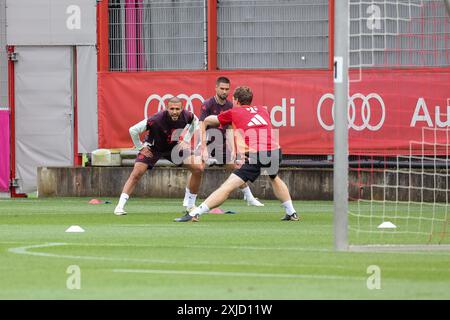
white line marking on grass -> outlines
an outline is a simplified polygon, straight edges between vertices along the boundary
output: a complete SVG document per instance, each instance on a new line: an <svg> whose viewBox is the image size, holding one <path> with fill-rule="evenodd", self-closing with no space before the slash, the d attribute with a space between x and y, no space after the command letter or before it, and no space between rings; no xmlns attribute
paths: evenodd
<svg viewBox="0 0 450 320"><path fill-rule="evenodd" d="M243 261L239 262L220 262L200 260L194 261L183 262L172 260L149 259L129 258L102 257L100 256L88 256L68 255L54 254L42 252L34 252L28 251L29 249L46 248L56 246L77 246L100 247L141 247L159 249L163 248L174 249L226 249L235 250L239 249L246 250L289 250L289 248L269 248L247 247L206 246L202 245L196 246L160 246L137 244L100 244L96 243L91 244L87 243L45 243L47 244L33 245L7 249L9 252L28 255L46 257L72 259L91 260L110 261L133 262L155 263L168 264L176 264L183 263L201 265L225 265L248 266L255 266L268 267L279 266L279 263L251 263ZM324 267L320 266L295 264L292 265L284 264L285 267ZM291 248L298 251L320 251L318 250L296 248ZM338 269L348 269L347 266L334 265L333 268ZM331 251L329 250L321 250L324 251Z"/></svg>
<svg viewBox="0 0 450 320"><path fill-rule="evenodd" d="M361 280L366 278L364 277L336 276L326 275L297 274L289 274L259 273L233 272L198 271L167 270L149 269L114 269L111 271L118 273L138 273L159 274L182 275L216 276L246 277L274 278L285 278L306 279L329 280Z"/></svg>
<svg viewBox="0 0 450 320"><path fill-rule="evenodd" d="M331 249L317 248L293 247L295 248L279 247L262 247L240 246L225 246L203 245L185 245L181 246L177 245L173 245L167 246L161 245L126 243L116 243L118 244L110 243L63 243L62 245L84 246L125 247L136 247L159 248L166 248L195 249L219 249L242 250L255 250L268 251L273 250L278 251L283 250L287 251L310 252L335 252ZM442 251L418 251L414 252L410 251L398 252L374 252L377 254L399 254L422 255L450 255L450 252ZM0 241L0 244L7 244L26 243L29 241ZM352 254L364 254L368 252L348 252ZM38 247L46 247L49 245L45 244L46 245L38 245ZM338 267L347 268L344 266L333 266ZM31 249L34 247L30 247L26 249Z"/></svg>
<svg viewBox="0 0 450 320"><path fill-rule="evenodd" d="M186 249L226 249L233 250L278 251L287 251L310 252L329 252L331 253L336 252L332 249L320 248L311 247L309 248L303 247L264 247L242 246L237 245L233 246L198 245L162 245L126 243L116 243L118 244L110 243L76 243L68 245L91 246L120 247L137 247L160 248L177 249L175 248ZM450 255L450 252L446 251L415 251L417 252L409 251L403 251L393 252L387 251L385 252L373 252L377 254L401 254L434 255ZM351 254L358 253L371 253L369 252L357 252L347 251ZM338 267L346 268L345 266L333 266Z"/></svg>
<svg viewBox="0 0 450 320"><path fill-rule="evenodd" d="M252 263L241 261L243 262L228 262L204 261L200 260L194 261L167 260L153 259L125 258L94 256L65 255L40 252L31 252L30 249L47 248L58 246L116 246L113 244L88 244L66 243L56 243L49 243L17 247L8 249L9 252L17 254L36 256L40 257L85 260L112 261L129 262L154 263L177 265L178 264L205 265L210 265L225 266L229 265L242 266L250 266L269 267L280 266L280 263ZM298 278L311 278L316 277L319 279L330 277L327 279L352 279L352 277L341 276L315 275L308 276L306 275L299 275ZM287 267L293 266L298 268L307 267L312 267L323 268L326 266L320 265L305 265L296 263L295 265L282 264L282 266ZM333 265L333 269L349 269L348 266ZM131 269L115 269L118 270L133 270ZM176 272L190 272L188 271L173 271ZM244 273L242 274L251 276L251 274ZM150 271L146 273L153 273Z"/></svg>
<svg viewBox="0 0 450 320"><path fill-rule="evenodd" d="M103 246L98 244L56 243L44 243L46 244L32 245L8 249L9 252L17 254L45 257L84 260L116 261L127 262L159 263L162 264L171 264L175 265L181 263L185 264L204 265L218 265L255 266L270 267L279 266L279 264L273 263L251 263L242 261L240 262L220 262L199 260L195 261L164 260L158 259L121 258L112 257L92 256L66 255L41 252L36 252L28 251L29 249L46 248L57 246ZM301 265L296 264L294 265L282 265L286 267L293 266L301 267ZM341 268L346 269L346 266L336 266L335 264L334 268ZM115 245L107 245L111 247Z"/></svg>
<svg viewBox="0 0 450 320"><path fill-rule="evenodd" d="M131 262L156 263L165 264L170 264L174 265L182 263L184 264L203 265L217 265L221 266L225 265L246 266L252 266L269 267L280 266L280 263L251 263L243 261L239 262L220 262L199 260L195 261L164 260L156 259L123 258L95 256L89 256L67 255L28 251L29 249L46 248L57 246L76 246L80 245L89 246L103 246L98 244L56 243L44 243L46 244L32 245L7 249L11 253L27 255L43 257L68 259L87 260L112 261ZM297 264L291 265L283 264L284 267L311 267L311 265L303 265ZM346 269L348 268L346 266L342 266L334 265L333 268ZM320 268L324 266L316 266Z"/></svg>
<svg viewBox="0 0 450 320"><path fill-rule="evenodd" d="M45 243L47 244L35 245L25 246L21 247L13 248L8 249L8 251L13 253L40 256L52 256L50 257L57 256L53 254L34 252L29 252L28 249L39 248L43 248L56 246L60 246L67 245L64 243Z"/></svg>
<svg viewBox="0 0 450 320"><path fill-rule="evenodd" d="M316 248L304 248L300 247L296 248L278 247L261 247L239 246L225 246L203 245L166 245L168 246L161 245L126 243L116 243L118 244L110 243L47 243L45 244L28 246L24 247L16 248L12 248L8 250L15 253L19 253L11 250L20 249L26 253L31 253L26 250L35 248L48 247L60 245L74 246L105 247L142 247L160 249L164 248L173 249L218 249L241 250L256 250L271 251L269 250L277 251L284 250L288 251L311 252L330 252L334 251L330 249ZM6 241L4 242L0 241L0 244L14 244L27 243L27 241Z"/></svg>
<svg viewBox="0 0 450 320"><path fill-rule="evenodd" d="M316 248L309 248L295 247L291 248L283 247L261 247L239 246L225 246L203 245L166 245L168 246L161 245L139 244L127 244L121 243L115 244L107 243L103 244L93 243L77 243L73 245L88 246L96 246L119 247L138 247L161 248L167 248L194 249L218 249L241 250L250 250L277 251L284 250L288 251L311 252L332 252L332 249Z"/></svg>
<svg viewBox="0 0 450 320"><path fill-rule="evenodd" d="M47 244L25 246L21 247L13 248L8 249L9 252L19 254L47 257L58 258L74 259L91 260L116 261L135 262L144 262L161 263L168 264L177 262L166 260L147 259L125 258L104 257L98 256L87 256L67 255L55 254L40 252L32 252L28 251L29 249L42 248L47 248L57 246L73 245L75 246L78 244L58 243L45 243Z"/></svg>

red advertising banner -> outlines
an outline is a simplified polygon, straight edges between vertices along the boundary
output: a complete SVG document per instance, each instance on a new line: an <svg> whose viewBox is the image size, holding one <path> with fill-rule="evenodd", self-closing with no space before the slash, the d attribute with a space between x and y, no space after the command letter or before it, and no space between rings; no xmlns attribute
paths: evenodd
<svg viewBox="0 0 450 320"><path fill-rule="evenodd" d="M185 101L185 107L199 116L201 103L215 94L215 81L218 76L225 76L231 79L231 91L238 86L245 85L252 88L254 95L253 105L264 105L269 109L273 126L279 129L280 143L285 154L315 154L320 155L333 154L333 132L334 126L332 112L334 99L333 90L333 83L330 71L226 71L222 72L167 72L145 73L99 73L99 148L124 148L133 147L128 131L129 127L160 110L164 107L163 101L174 94ZM349 101L349 142L351 154L386 155L409 154L411 141L422 141L422 128L450 128L450 69L424 70L374 70L363 72L361 81L350 84ZM438 140L444 144L446 138L442 135Z"/></svg>
<svg viewBox="0 0 450 320"><path fill-rule="evenodd" d="M10 168L10 141L9 118L9 110L0 110L0 192L9 192Z"/></svg>

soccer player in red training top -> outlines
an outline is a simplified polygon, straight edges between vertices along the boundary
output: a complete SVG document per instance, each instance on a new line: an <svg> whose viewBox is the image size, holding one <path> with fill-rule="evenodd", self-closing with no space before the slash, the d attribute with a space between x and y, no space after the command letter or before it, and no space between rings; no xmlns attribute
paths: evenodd
<svg viewBox="0 0 450 320"><path fill-rule="evenodd" d="M269 175L271 184L275 195L281 202L286 214L281 220L286 221L298 221L299 218L293 206L289 191L286 185L278 176L279 165L281 161L282 154L279 146L272 134L272 130L269 114L265 107L250 107L253 96L250 87L237 87L233 94L233 108L217 116L210 116L205 119L205 125L217 126L220 125L224 126L232 124L234 129L242 137L237 141L242 145L237 149L243 151L246 156L245 163L238 169L233 172L226 181L203 202L199 207L195 208L180 218L175 219L176 222L180 222L199 221L199 216L220 205L228 198L231 192L247 181L254 181L259 177L262 169Z"/></svg>
<svg viewBox="0 0 450 320"><path fill-rule="evenodd" d="M139 150L134 166L133 170L125 184L117 206L114 211L114 215L126 215L124 207L129 197L140 179L147 170L151 170L160 158L164 158L172 162L177 165L184 165L190 170L191 174L186 191L189 194L185 196L187 211L195 206L195 202L202 178L203 166L200 156L193 155L190 145L190 140L194 132L198 126L198 120L194 114L183 109L181 99L174 97L168 101L166 110L157 113L149 118L142 121L131 127L129 131L135 146ZM144 144L141 142L139 134L148 131ZM180 133L187 132L182 140Z"/></svg>
<svg viewBox="0 0 450 320"><path fill-rule="evenodd" d="M228 172L237 169L236 159L234 159L232 147L228 147L231 143L227 143L227 138L226 130L222 127L216 128L206 127L204 124L204 120L211 115L218 115L232 108L233 106L232 102L227 99L230 88L230 80L225 77L218 77L216 80L215 90L216 94L212 97L208 99L202 104L200 117L199 117L201 132L202 130L202 148L204 151L202 156L205 163L210 163L219 166L224 166ZM265 206L259 200L254 197L247 183L245 183L239 187L244 195L244 198L249 206ZM231 135L228 139L233 141L233 136Z"/></svg>

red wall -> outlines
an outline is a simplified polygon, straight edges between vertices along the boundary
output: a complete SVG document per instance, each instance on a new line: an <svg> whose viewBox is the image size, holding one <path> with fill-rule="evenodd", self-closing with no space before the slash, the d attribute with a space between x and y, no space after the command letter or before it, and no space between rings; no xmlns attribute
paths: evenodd
<svg viewBox="0 0 450 320"><path fill-rule="evenodd" d="M206 99L214 95L215 78L222 75L230 78L233 90L236 86L245 85L250 86L254 93L253 105L266 105L273 115L272 124L280 130L280 142L285 154L333 154L333 121L331 116L333 85L330 71L282 71L174 72L114 73L104 72L99 74L99 148L122 148L133 147L127 128L157 111L159 102L157 98L167 94L178 95L183 94L188 97L187 104L192 103L193 110L198 116L201 103L199 96ZM450 124L447 120L447 105L450 110L450 69L416 69L412 70L367 70L362 75L362 81L350 84L350 98L349 118L352 123L349 133L350 154L371 154L384 155L409 154L410 142L415 140L422 141L422 127L432 127L447 128ZM446 135L436 139L442 143L446 142ZM418 150L422 147L413 144L413 149Z"/></svg>

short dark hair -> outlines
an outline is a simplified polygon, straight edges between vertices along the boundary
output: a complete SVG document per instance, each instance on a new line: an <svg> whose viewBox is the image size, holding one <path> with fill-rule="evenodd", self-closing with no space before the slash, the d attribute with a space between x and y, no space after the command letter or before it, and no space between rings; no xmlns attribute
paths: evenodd
<svg viewBox="0 0 450 320"><path fill-rule="evenodd" d="M230 80L226 77L222 76L220 78L219 76L216 80L216 86L217 86L221 83L230 84Z"/></svg>
<svg viewBox="0 0 450 320"><path fill-rule="evenodd" d="M233 94L233 97L242 105L250 105L250 102L251 104L253 98L253 94L250 88L246 86L242 86L236 88Z"/></svg>
<svg viewBox="0 0 450 320"><path fill-rule="evenodd" d="M178 104L178 103L182 104L182 102L180 98L176 97L171 97L173 98L168 99L167 104L168 107L169 105L170 104Z"/></svg>

